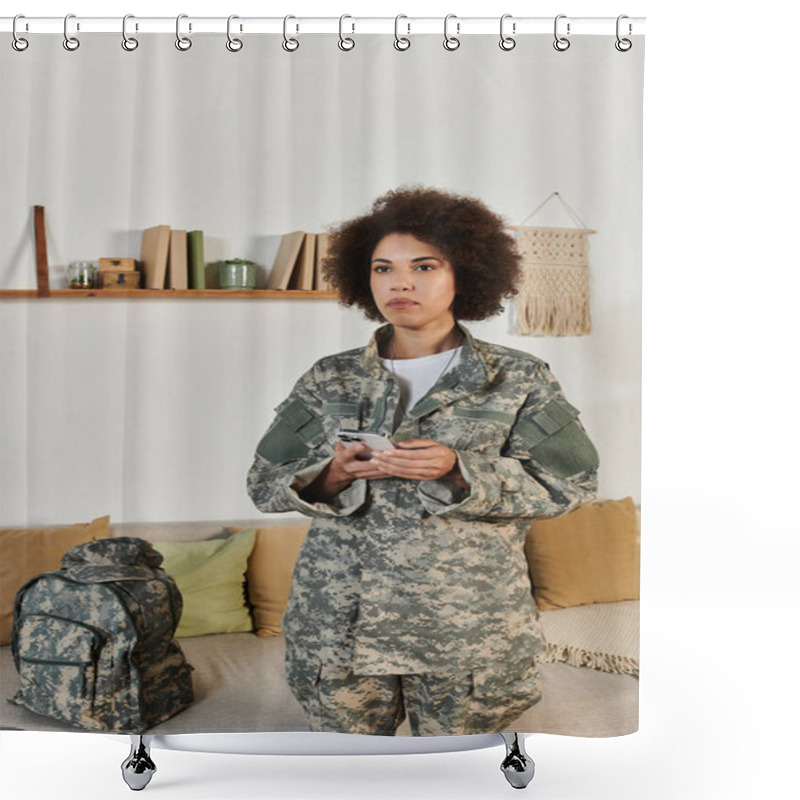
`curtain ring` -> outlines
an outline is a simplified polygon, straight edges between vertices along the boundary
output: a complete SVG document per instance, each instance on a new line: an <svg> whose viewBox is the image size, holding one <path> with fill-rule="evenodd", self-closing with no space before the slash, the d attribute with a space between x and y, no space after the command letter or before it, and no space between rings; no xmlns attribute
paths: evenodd
<svg viewBox="0 0 800 800"><path fill-rule="evenodd" d="M353 49L355 45L354 39L350 37L344 37L343 32L343 23L345 19L352 19L351 15L345 14L339 18L339 40L338 45L341 50L345 51L349 51ZM353 34L355 30L355 24L351 22Z"/></svg>
<svg viewBox="0 0 800 800"><path fill-rule="evenodd" d="M189 38L181 35L180 28L180 21L184 18L188 18L188 14L179 14L176 20L176 38L175 47L181 51L185 51L191 48L192 44L192 40ZM190 29L191 31L191 24Z"/></svg>
<svg viewBox="0 0 800 800"><path fill-rule="evenodd" d="M122 26L122 31L123 39L121 45L125 50L130 52L137 49L139 43L136 38L127 36L127 19L135 18L131 13L124 16ZM136 27L138 31L138 25Z"/></svg>
<svg viewBox="0 0 800 800"><path fill-rule="evenodd" d="M394 47L399 51L405 51L412 45L409 38L399 36L399 19L407 19L406 15L402 14L395 17L394 35L395 33ZM406 23L408 30L408 34L410 34L410 23Z"/></svg>
<svg viewBox="0 0 800 800"><path fill-rule="evenodd" d="M80 45L80 41L75 37L68 36L68 22L70 18L75 18L76 14L66 14L64 21L64 40L63 45L66 50L71 51L77 50Z"/></svg>
<svg viewBox="0 0 800 800"><path fill-rule="evenodd" d="M231 30L231 22L235 19L239 19L239 16L235 15L228 16L227 25L227 36L226 47L231 52L237 52L242 49L243 43L241 39L232 37Z"/></svg>
<svg viewBox="0 0 800 800"><path fill-rule="evenodd" d="M565 37L559 36L558 25L560 19L566 19L568 15L560 14L555 17L554 26L554 35L555 39L553 45L555 49L561 52L566 51L570 46L570 41ZM568 36L570 32L570 24L568 21L566 31Z"/></svg>
<svg viewBox="0 0 800 800"><path fill-rule="evenodd" d="M500 24L500 38L499 47L505 51L511 51L516 45L516 40L511 36L506 36L504 32L504 24L506 19L512 18L512 14L505 14L501 17ZM512 34L516 34L516 24L515 21L512 25Z"/></svg>
<svg viewBox="0 0 800 800"><path fill-rule="evenodd" d="M13 37L12 42L12 47L19 52L26 50L29 45L28 40L19 36L17 32L17 19L25 18L24 15L19 14L13 18L12 29L12 33Z"/></svg>
<svg viewBox="0 0 800 800"><path fill-rule="evenodd" d="M620 15L616 21L616 37L615 48L621 52L626 52L631 49L632 43L630 39L620 37L620 23L622 19L629 19L628 15ZM632 27L630 23L628 23L628 34L632 34Z"/></svg>
<svg viewBox="0 0 800 800"><path fill-rule="evenodd" d="M288 52L293 52L299 48L299 41L295 38L291 38L287 36L287 28L288 20L297 18L292 15L288 15L284 18L283 29L283 37L282 48ZM296 29L299 30L299 24Z"/></svg>
<svg viewBox="0 0 800 800"><path fill-rule="evenodd" d="M460 41L456 36L452 37L448 35L448 24L450 19L458 18L456 14L449 14L445 17L444 24L444 38L443 45L446 50L451 51L457 50L460 46ZM456 22L456 34L460 34L460 22Z"/></svg>

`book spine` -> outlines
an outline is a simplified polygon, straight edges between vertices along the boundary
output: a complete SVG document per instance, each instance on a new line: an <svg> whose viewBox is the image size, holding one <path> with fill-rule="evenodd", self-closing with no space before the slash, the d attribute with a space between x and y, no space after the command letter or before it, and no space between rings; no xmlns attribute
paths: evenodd
<svg viewBox="0 0 800 800"><path fill-rule="evenodd" d="M189 269L189 288L194 289L206 289L205 270L204 245L204 236L202 230L189 231L187 238Z"/></svg>

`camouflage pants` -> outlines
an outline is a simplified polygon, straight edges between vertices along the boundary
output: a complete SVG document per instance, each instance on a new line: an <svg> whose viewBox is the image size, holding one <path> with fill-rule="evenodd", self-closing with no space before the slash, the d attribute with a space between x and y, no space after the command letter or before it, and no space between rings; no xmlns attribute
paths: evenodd
<svg viewBox="0 0 800 800"><path fill-rule="evenodd" d="M288 669L290 687L306 713L311 729L317 731L383 735L393 736L407 714L413 736L433 736L494 733L504 731L522 713L541 699L542 694L540 677L535 663L530 659L516 664L501 664L464 672L391 675L355 675L344 666L319 665L310 680L292 681L305 672Z"/></svg>

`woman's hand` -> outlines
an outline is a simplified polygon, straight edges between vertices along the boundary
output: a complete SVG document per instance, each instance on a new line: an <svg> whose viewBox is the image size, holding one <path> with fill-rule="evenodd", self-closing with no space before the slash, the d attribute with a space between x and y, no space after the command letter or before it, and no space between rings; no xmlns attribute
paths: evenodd
<svg viewBox="0 0 800 800"><path fill-rule="evenodd" d="M366 445L360 442L346 447L341 442L337 442L333 459L315 479L315 480L300 492L300 497L308 502L326 502L347 487L356 479L374 479L388 477L387 473L373 462L366 460L358 460L357 455L368 449Z"/></svg>
<svg viewBox="0 0 800 800"><path fill-rule="evenodd" d="M430 439L412 439L397 443L394 450L373 451L372 462L376 463L384 472L384 477L389 476L419 480L433 480L446 477L464 488L470 488L461 475L456 452L442 444Z"/></svg>
<svg viewBox="0 0 800 800"><path fill-rule="evenodd" d="M329 466L334 479L347 480L348 483L355 479L372 479L388 477L386 473L372 460L360 460L356 457L369 449L362 441L346 446L341 442L337 442L334 454L333 460Z"/></svg>

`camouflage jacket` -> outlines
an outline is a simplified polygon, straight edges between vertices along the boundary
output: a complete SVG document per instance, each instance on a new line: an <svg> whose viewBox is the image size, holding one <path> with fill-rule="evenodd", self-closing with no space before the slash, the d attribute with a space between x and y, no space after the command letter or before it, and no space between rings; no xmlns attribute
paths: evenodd
<svg viewBox="0 0 800 800"><path fill-rule="evenodd" d="M561 515L594 498L598 454L545 362L527 353L474 339L462 325L465 338L460 361L419 400L396 430L391 430L400 394L398 384L380 361L379 343L392 332L389 324L375 331L369 345L320 359L298 381L258 445L247 479L248 492L259 510L267 512L297 511L314 518L296 563L289 603L282 622L289 650L320 661L350 666L356 674L394 674L466 670L501 659L533 657L543 645L538 612L533 601L523 542L531 519ZM423 481L397 478L357 479L327 502L307 502L299 495L332 460L338 428L356 428L389 434L397 441L426 437L454 449L468 490L444 479Z"/></svg>

